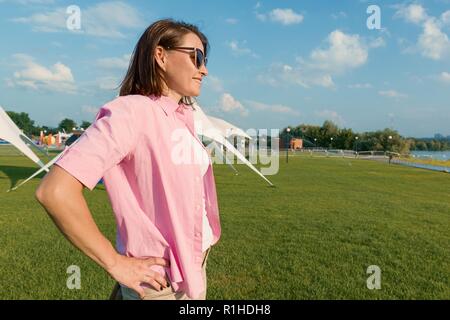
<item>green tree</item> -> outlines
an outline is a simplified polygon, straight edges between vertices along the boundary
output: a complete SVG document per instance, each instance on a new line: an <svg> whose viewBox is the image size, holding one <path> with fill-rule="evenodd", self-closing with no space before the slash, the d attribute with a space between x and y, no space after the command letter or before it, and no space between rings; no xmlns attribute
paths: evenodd
<svg viewBox="0 0 450 320"><path fill-rule="evenodd" d="M77 127L77 125L75 121L71 119L65 118L59 124L57 129L61 131L64 129L67 133L71 132L74 130L72 129Z"/></svg>
<svg viewBox="0 0 450 320"><path fill-rule="evenodd" d="M11 111L6 111L8 115L11 119L17 126L20 129L27 135L30 135L34 133L34 129L35 129L33 120L31 120L28 114L24 112L18 113Z"/></svg>
<svg viewBox="0 0 450 320"><path fill-rule="evenodd" d="M80 127L84 129L87 129L91 124L91 122L85 121L83 121Z"/></svg>
<svg viewBox="0 0 450 320"><path fill-rule="evenodd" d="M423 141L417 141L416 144L416 150L422 151L426 151L428 150L427 147L426 143Z"/></svg>

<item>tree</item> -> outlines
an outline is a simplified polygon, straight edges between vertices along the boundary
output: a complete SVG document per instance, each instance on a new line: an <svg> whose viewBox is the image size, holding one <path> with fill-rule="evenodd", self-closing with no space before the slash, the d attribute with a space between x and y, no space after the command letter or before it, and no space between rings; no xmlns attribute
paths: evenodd
<svg viewBox="0 0 450 320"><path fill-rule="evenodd" d="M425 142L423 141L417 141L416 144L416 149L420 151L427 151L427 146Z"/></svg>
<svg viewBox="0 0 450 320"><path fill-rule="evenodd" d="M347 129L345 128L340 130L337 136L336 143L336 148L347 150L353 150L354 148L353 143L354 145L354 138L355 136L352 130L353 129Z"/></svg>
<svg viewBox="0 0 450 320"><path fill-rule="evenodd" d="M25 134L30 135L34 133L34 129L35 129L33 120L31 120L28 114L24 112L18 113L12 111L8 111L6 112L11 119Z"/></svg>
<svg viewBox="0 0 450 320"><path fill-rule="evenodd" d="M85 121L83 121L80 127L84 129L87 129L91 124L91 122Z"/></svg>
<svg viewBox="0 0 450 320"><path fill-rule="evenodd" d="M58 126L58 130L62 131L64 129L67 133L72 131L74 130L72 129L77 127L77 125L75 121L71 119L65 118L60 122Z"/></svg>

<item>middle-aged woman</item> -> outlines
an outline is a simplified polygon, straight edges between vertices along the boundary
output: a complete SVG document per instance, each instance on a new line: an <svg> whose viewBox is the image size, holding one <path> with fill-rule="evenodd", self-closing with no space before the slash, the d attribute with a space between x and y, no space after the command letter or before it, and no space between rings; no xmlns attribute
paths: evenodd
<svg viewBox="0 0 450 320"><path fill-rule="evenodd" d="M128 71L121 85L120 96L102 107L99 111L94 122L75 143L70 146L44 178L36 191L36 197L68 240L107 271L119 283L123 299L206 299L206 261L211 247L219 240L221 231L213 169L209 155L196 135L193 118L192 97L199 95L203 78L207 75L206 60L209 40L194 25L169 19L157 21L148 27L139 40L133 53ZM83 186L92 190L102 177L115 217L117 226L116 249L100 231L94 221L83 195Z"/></svg>

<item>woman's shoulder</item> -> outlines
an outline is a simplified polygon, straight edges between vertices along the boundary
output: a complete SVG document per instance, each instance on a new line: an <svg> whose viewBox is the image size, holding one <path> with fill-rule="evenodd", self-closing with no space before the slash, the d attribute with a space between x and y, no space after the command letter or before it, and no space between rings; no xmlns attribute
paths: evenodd
<svg viewBox="0 0 450 320"><path fill-rule="evenodd" d="M157 104L147 96L141 95L127 95L125 96L118 96L114 99L104 104L100 110L100 114L109 113L116 113L123 114L125 113L132 117L142 117L146 114L148 114L151 109L154 109L150 107Z"/></svg>
<svg viewBox="0 0 450 320"><path fill-rule="evenodd" d="M132 108L132 107L137 108L145 106L152 103L152 101L149 97L142 95L128 95L124 96L118 96L114 99L105 104L113 107Z"/></svg>

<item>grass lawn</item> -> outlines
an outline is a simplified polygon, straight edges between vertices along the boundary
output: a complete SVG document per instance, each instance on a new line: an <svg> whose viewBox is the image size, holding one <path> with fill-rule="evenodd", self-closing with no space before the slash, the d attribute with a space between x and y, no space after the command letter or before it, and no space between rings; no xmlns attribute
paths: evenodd
<svg viewBox="0 0 450 320"><path fill-rule="evenodd" d="M335 158L311 158L307 156L290 157L288 165L281 157L279 174L267 177L277 186L273 189L243 165L236 165L240 175L235 175L226 165L215 165L215 170L222 224L222 238L212 251L208 261L208 299L450 299L450 174L363 160ZM26 157L2 156L0 160L0 299L107 299L114 283L103 270L73 247L59 232L34 198L34 191L43 175L32 180L14 192L6 193L8 189L38 170ZM93 192L85 191L87 201L100 228L109 239L115 240L115 224L104 186L99 186ZM381 267L381 290L369 290L366 285L367 269L371 264ZM81 268L81 290L71 290L66 287L67 269L72 264Z"/></svg>

